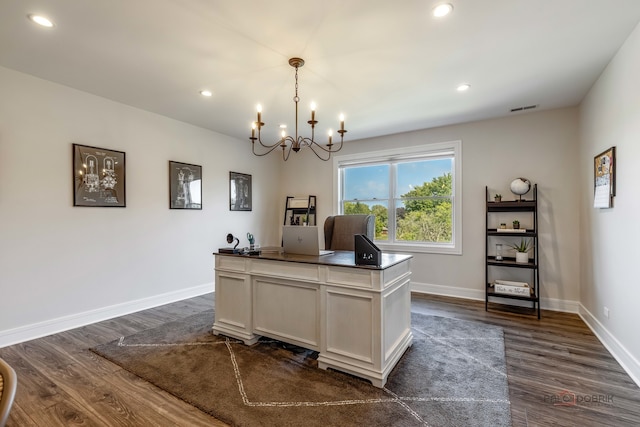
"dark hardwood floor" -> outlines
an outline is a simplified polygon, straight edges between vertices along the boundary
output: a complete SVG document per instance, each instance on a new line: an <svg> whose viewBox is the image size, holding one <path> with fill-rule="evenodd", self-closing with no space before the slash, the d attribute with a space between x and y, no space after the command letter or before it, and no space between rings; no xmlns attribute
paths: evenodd
<svg viewBox="0 0 640 427"><path fill-rule="evenodd" d="M151 309L0 349L0 356L13 366L19 377L18 393L7 426L68 426L72 425L99 426L209 426L224 425L213 418L89 351L93 346L199 312L213 306L213 293ZM427 314L481 322L501 326L504 330L513 426L640 426L640 390L577 315L547 311L543 311L541 320L518 309L508 311L500 306L491 306L490 312L485 312L483 302L427 295L413 294L412 311Z"/></svg>

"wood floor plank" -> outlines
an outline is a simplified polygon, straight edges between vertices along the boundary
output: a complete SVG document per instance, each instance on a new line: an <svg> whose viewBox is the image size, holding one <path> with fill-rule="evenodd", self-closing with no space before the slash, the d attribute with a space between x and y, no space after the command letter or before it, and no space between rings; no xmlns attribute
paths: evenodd
<svg viewBox="0 0 640 427"><path fill-rule="evenodd" d="M7 426L57 426L130 425L221 426L225 425L190 405L89 351L91 347L171 321L180 319L213 307L215 298L213 293L161 306L1 349L0 354L17 370L19 381L18 394ZM429 295L413 294L411 310L421 313L484 323L503 327L513 426L640 426L640 390L577 314L543 311L540 321L530 311L518 309L506 310L494 304L487 313L484 309L484 302ZM580 401L573 405L558 404L561 393L573 393ZM611 398L605 402L584 401L590 396Z"/></svg>

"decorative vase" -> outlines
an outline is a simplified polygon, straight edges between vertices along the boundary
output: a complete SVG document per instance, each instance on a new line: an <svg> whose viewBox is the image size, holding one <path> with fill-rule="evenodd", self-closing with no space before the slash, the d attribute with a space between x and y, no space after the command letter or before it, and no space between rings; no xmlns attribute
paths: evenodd
<svg viewBox="0 0 640 427"><path fill-rule="evenodd" d="M516 252L516 258L515 256L516 263L528 263L529 261L529 257L527 252Z"/></svg>

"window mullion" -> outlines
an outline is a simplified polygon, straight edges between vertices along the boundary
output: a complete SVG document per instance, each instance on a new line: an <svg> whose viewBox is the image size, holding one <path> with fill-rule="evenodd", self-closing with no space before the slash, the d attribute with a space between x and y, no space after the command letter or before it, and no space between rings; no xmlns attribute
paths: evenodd
<svg viewBox="0 0 640 427"><path fill-rule="evenodd" d="M396 236L396 194L397 178L396 180L397 172L397 167L395 162L391 162L389 169L389 191L388 214L388 235L389 241L394 243L397 241Z"/></svg>

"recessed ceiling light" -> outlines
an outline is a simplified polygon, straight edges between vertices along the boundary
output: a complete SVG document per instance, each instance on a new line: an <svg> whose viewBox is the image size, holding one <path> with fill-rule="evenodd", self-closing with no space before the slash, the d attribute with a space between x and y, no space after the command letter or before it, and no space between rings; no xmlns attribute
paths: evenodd
<svg viewBox="0 0 640 427"><path fill-rule="evenodd" d="M457 87L457 91L462 92L467 91L470 87L470 85L465 83L466 84L461 84Z"/></svg>
<svg viewBox="0 0 640 427"><path fill-rule="evenodd" d="M27 16L31 21L45 27L49 27L49 28L54 26L53 22L49 20L49 19L45 17L40 15L31 14Z"/></svg>
<svg viewBox="0 0 640 427"><path fill-rule="evenodd" d="M201 95L206 97L210 97L212 96L212 92L209 90L201 90L200 93Z"/></svg>
<svg viewBox="0 0 640 427"><path fill-rule="evenodd" d="M451 13L453 9L452 5L448 3L444 3L436 6L433 10L433 16L438 18L443 17Z"/></svg>

